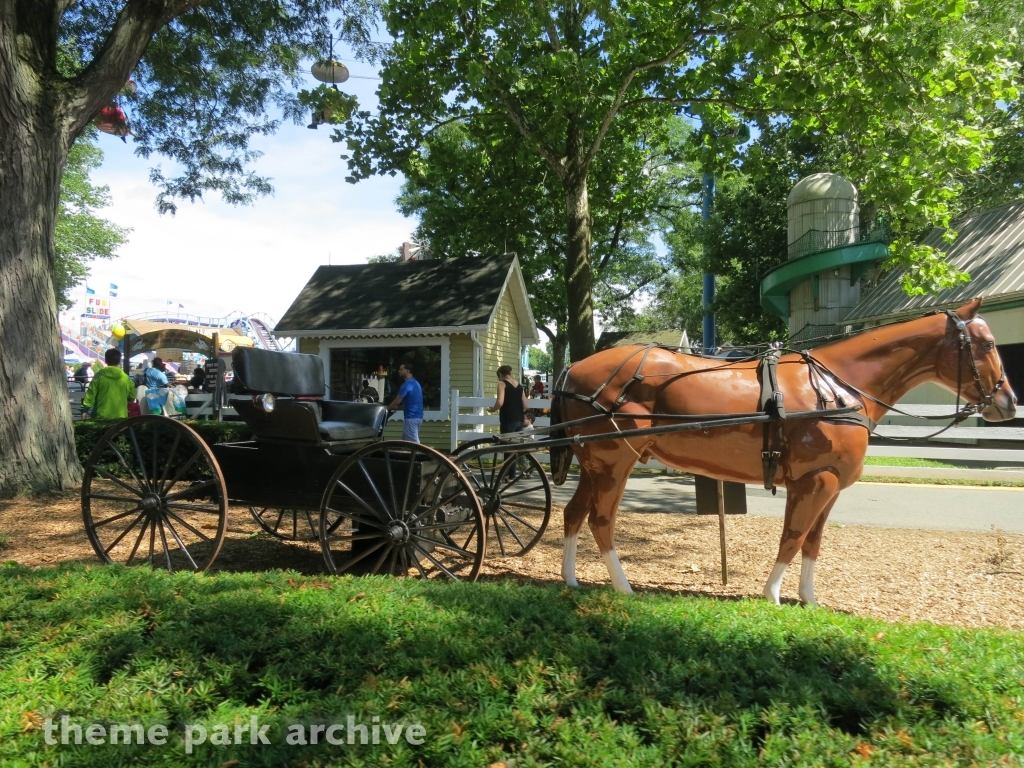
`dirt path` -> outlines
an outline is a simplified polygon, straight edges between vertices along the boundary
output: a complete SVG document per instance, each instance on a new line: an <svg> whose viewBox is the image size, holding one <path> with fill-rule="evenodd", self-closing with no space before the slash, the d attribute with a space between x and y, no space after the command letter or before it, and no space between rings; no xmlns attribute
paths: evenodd
<svg viewBox="0 0 1024 768"><path fill-rule="evenodd" d="M965 626L999 626L1024 630L1024 536L997 533L972 533L828 525L817 569L816 589L819 602L830 609L895 621L922 621ZM774 561L782 522L764 517L730 517L727 522L729 586L721 585L717 518L658 512L621 512L617 529L617 546L626 574L635 589L700 595L759 596ZM0 551L0 561L14 561L30 567L77 561L97 563L84 532L77 495L70 494L31 500L0 501L0 535L6 535L7 543ZM260 533L245 507L232 507L227 538L214 570L239 571L288 568L311 574L324 572L318 545L284 543ZM542 541L527 557L492 560L484 564L481 578L516 578L543 583L560 583L561 510L554 509L550 528ZM578 573L580 584L608 584L607 573L589 531L584 527L579 546ZM800 563L794 562L783 584L783 598L795 599Z"/></svg>

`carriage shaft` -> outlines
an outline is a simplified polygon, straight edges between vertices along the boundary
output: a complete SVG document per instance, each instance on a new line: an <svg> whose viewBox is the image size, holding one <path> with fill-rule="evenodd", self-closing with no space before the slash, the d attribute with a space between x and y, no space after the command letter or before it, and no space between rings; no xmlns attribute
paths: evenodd
<svg viewBox="0 0 1024 768"><path fill-rule="evenodd" d="M487 455L499 453L526 453L593 442L622 439L669 433L749 425L770 422L775 418L767 413L701 416L703 421L680 423L561 438L550 438L543 440L525 440L521 442L505 442L497 435L494 444L467 451L460 456L467 461ZM828 410L798 411L787 412L785 420L811 419L845 421L852 425L867 426L859 420L848 419L861 410L861 405ZM642 420L652 420L686 418L694 418L686 415L662 414L622 414L619 416ZM557 429L571 428L581 422L590 421L592 417L558 424ZM609 418L615 418L618 414L610 414Z"/></svg>

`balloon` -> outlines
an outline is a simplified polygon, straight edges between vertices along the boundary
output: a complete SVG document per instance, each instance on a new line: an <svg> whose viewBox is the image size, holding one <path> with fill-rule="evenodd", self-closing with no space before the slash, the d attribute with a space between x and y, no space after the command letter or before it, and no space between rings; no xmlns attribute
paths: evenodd
<svg viewBox="0 0 1024 768"><path fill-rule="evenodd" d="M124 142L127 135L135 135L129 127L125 113L114 101L110 105L100 110L94 117L93 121L97 128L102 132L122 138Z"/></svg>
<svg viewBox="0 0 1024 768"><path fill-rule="evenodd" d="M119 339L123 338L126 332L125 328L122 324L118 323L111 326L111 333L115 339Z"/></svg>

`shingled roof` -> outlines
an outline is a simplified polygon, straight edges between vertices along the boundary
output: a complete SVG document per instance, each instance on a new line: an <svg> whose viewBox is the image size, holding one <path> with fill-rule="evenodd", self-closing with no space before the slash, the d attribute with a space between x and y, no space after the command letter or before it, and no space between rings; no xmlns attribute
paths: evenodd
<svg viewBox="0 0 1024 768"><path fill-rule="evenodd" d="M689 341L685 330L665 330L652 332L613 331L605 330L601 334L596 343L596 351L603 351L612 347L654 343L670 347L689 347Z"/></svg>
<svg viewBox="0 0 1024 768"><path fill-rule="evenodd" d="M275 327L275 334L312 335L318 332L351 331L448 331L485 330L508 281L515 284L514 298L524 329L524 337L535 334L534 323L516 257L508 256L497 258L458 258L454 259L319 267Z"/></svg>

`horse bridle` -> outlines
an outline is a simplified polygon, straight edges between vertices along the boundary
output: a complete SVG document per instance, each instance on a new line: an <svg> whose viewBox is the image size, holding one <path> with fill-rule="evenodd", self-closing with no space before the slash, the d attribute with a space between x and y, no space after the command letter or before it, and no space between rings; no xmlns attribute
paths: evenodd
<svg viewBox="0 0 1024 768"><path fill-rule="evenodd" d="M952 310L946 310L945 314L952 320L956 327L959 335L959 349L957 367L957 398L958 408L962 389L963 354L966 348L973 378L981 401L978 405L965 405L964 411L980 412L993 405L995 396L1002 388L1006 380L1004 371L990 392L986 392L981 380L981 377L973 350L973 342L967 328L974 318L965 321Z"/></svg>

